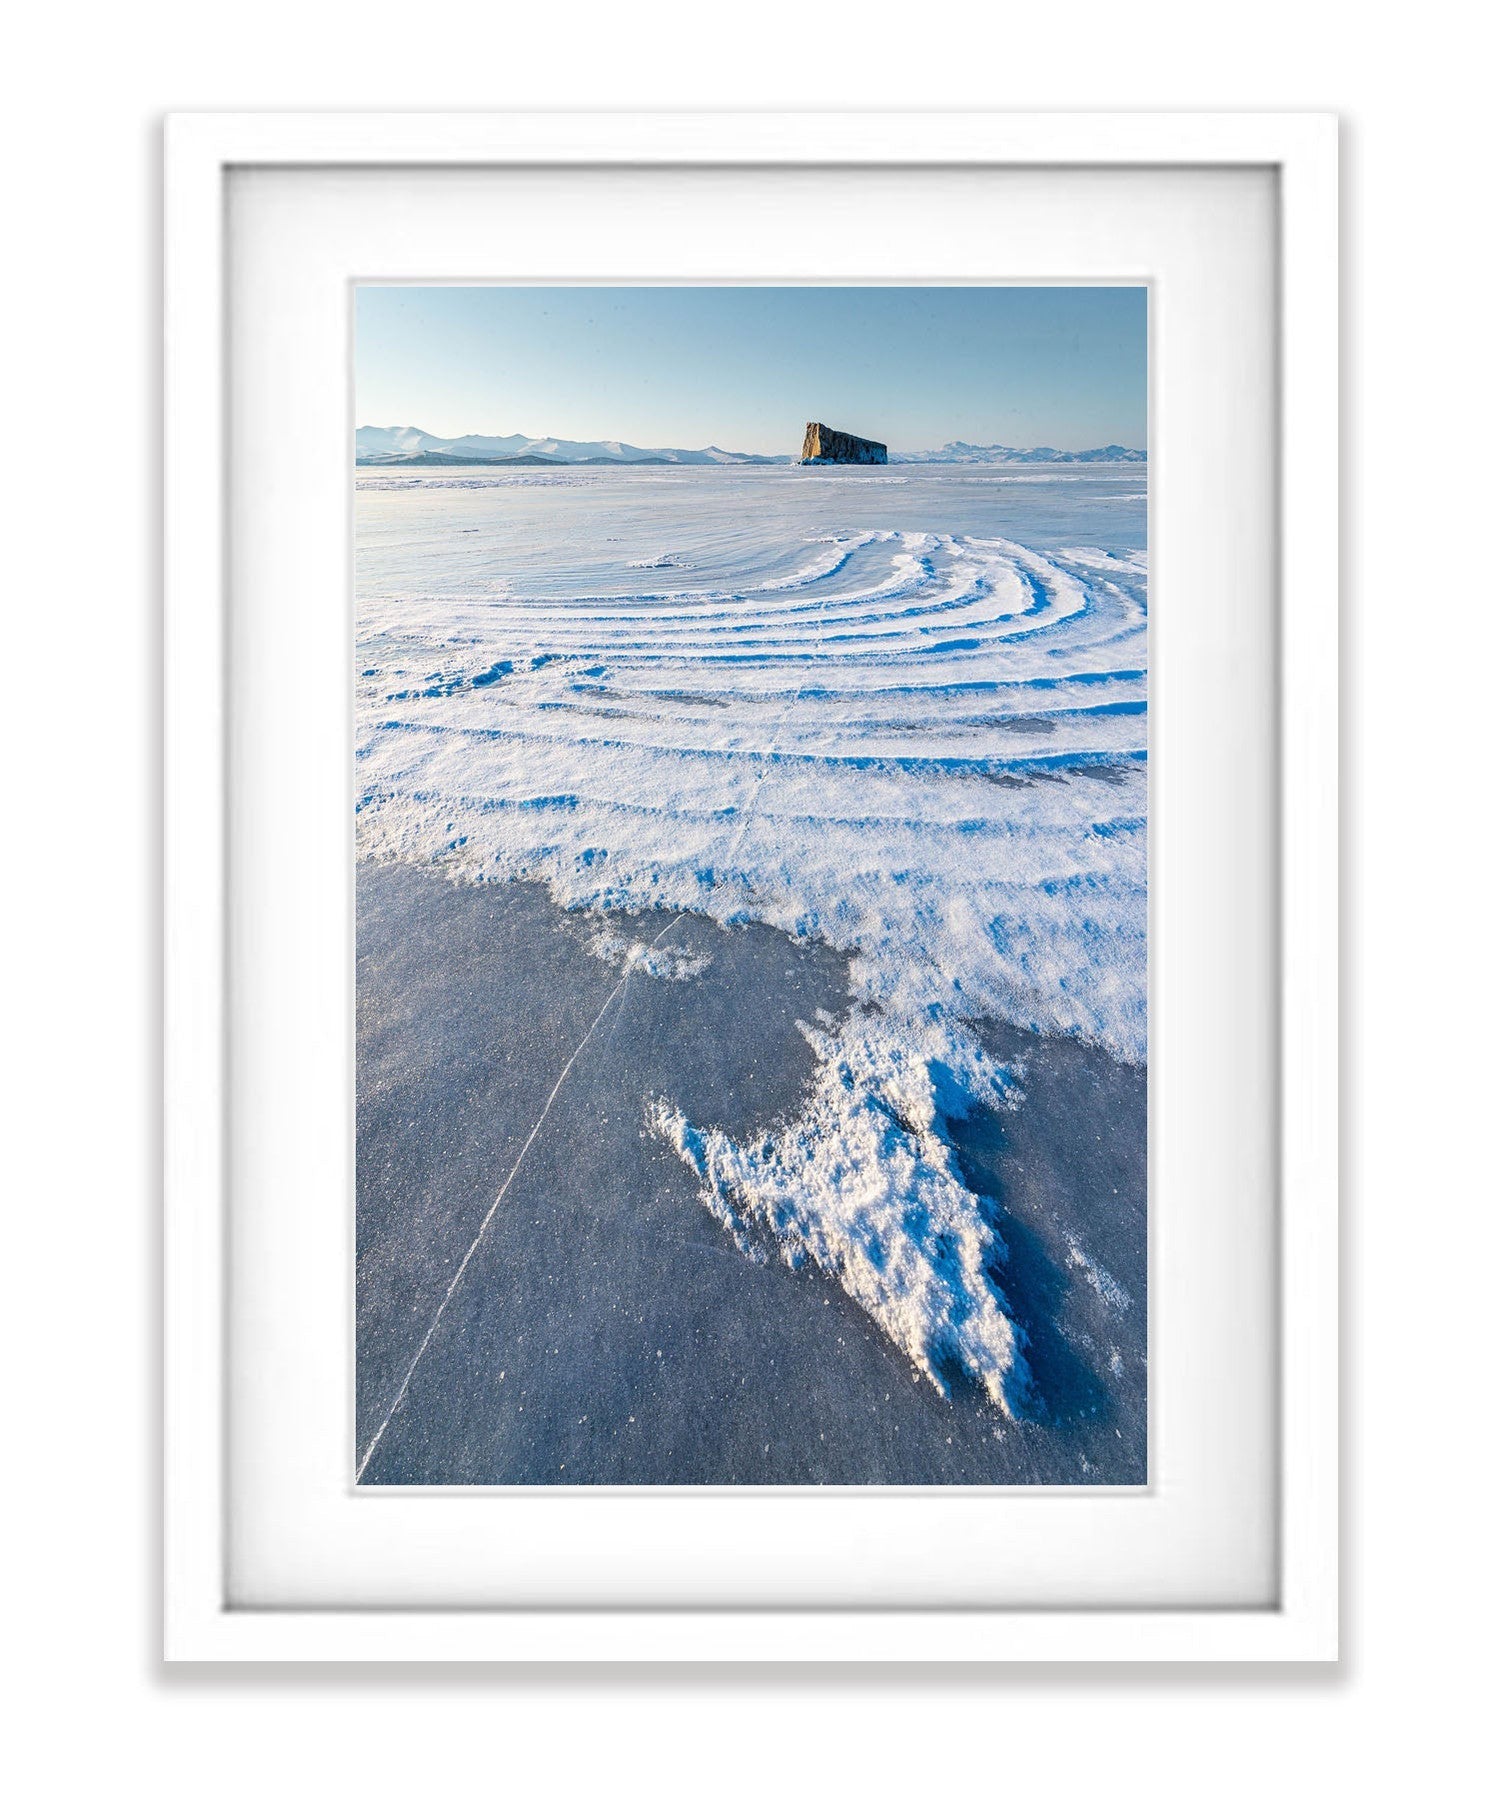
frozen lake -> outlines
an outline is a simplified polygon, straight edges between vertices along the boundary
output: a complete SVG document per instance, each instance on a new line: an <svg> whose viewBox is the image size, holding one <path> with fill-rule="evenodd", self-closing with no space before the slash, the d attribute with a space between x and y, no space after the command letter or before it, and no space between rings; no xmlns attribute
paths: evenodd
<svg viewBox="0 0 1499 1799"><path fill-rule="evenodd" d="M848 1002L793 1019L809 1054L798 1096L768 1118L726 1123L660 1060L634 1097L639 1128L677 1160L739 1254L829 1275L939 1397L975 1392L992 1411L1028 1419L1044 1411L1037 1319L1026 1320L1004 1226L962 1146L1031 1102L1043 1044L1063 1040L1139 1079L1139 1105L1113 1121L1136 1135L1142 1181L1146 1036L1146 506L1142 467L891 467L359 471L356 481L356 789L360 856L438 868L467 885L527 877L587 920L591 953L619 989L645 981L680 991L707 980L732 938L681 927L679 914L726 928L767 927L844 959ZM1103 1299L1102 1320L1145 1309L1104 1259L1109 1228L1085 1228L1092 1207L1069 1225L1058 1276ZM1143 1339L1092 1345L1101 1373L1143 1386ZM718 1030L751 1036L752 982L739 1020L721 997Z"/></svg>

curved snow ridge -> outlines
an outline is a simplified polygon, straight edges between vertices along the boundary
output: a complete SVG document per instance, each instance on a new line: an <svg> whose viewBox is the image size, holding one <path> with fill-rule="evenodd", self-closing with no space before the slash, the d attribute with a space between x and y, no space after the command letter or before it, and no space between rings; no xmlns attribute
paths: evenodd
<svg viewBox="0 0 1499 1799"><path fill-rule="evenodd" d="M681 907L732 924L755 918L854 955L857 997L896 1011L939 1003L958 1016L999 1015L1022 1027L1087 1037L1129 1062L1145 1059L1146 561L1143 552L1076 549L1043 553L1004 537L869 529L791 540L731 517L732 585L693 574L678 595L601 594L554 556L525 598L508 592L511 570L495 557L475 568L462 513L379 521L388 539L361 551L357 707L358 831L362 853L440 862L461 879L543 878L561 904L605 910ZM695 571L722 572L721 519L672 534Z"/></svg>
<svg viewBox="0 0 1499 1799"><path fill-rule="evenodd" d="M913 727L884 725L857 739L757 750L742 743L633 742L618 731L603 734L591 729L567 730L560 723L548 729L506 730L500 727L451 724L428 718L395 718L381 724L384 731L526 745L531 751L581 744L596 753L616 783L625 759L732 763L737 769L746 753L765 766L789 767L798 764L822 770L837 766L863 771L878 769L975 775L1085 769L1100 763L1143 759L1145 751L1123 741L1114 744L1080 741L1070 748L1018 754L1008 745L1004 753L975 754L969 745L944 746L942 739L962 728L933 722L924 734L935 740L918 754L905 734ZM1143 701L1122 705L984 721L981 727L994 731L1056 731L1059 722L1100 724L1107 719L1130 719L1144 714ZM629 721L629 713L617 709L604 715L614 723ZM397 694L389 697L397 701L428 696ZM587 716L585 709L572 707L573 714ZM889 732L900 734L882 742Z"/></svg>
<svg viewBox="0 0 1499 1799"><path fill-rule="evenodd" d="M1031 1385L1023 1354L1024 1334L1013 1319L999 1281L1006 1249L955 1171L943 1121L981 1103L1004 1107L1018 1103L1014 1071L990 1060L966 1029L931 1020L911 1025L857 1013L837 1032L800 1025L819 1060L813 1086L800 1114L784 1127L742 1144L718 1129L699 1129L666 1096L648 1106L648 1124L698 1174L702 1201L748 1255L764 1259L756 1232L769 1236L793 1269L810 1259L838 1282L946 1398L957 1378L975 1382L1008 1415L1025 1408Z"/></svg>

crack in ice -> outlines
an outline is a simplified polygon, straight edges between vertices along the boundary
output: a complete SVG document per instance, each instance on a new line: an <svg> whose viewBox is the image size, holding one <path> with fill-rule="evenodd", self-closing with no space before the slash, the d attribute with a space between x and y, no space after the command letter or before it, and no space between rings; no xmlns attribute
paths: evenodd
<svg viewBox="0 0 1499 1799"><path fill-rule="evenodd" d="M395 1397L356 1467L356 1483L361 1480L390 1423L406 1398L417 1367L431 1342L447 1308L501 1203L505 1197L575 1063L614 1001L626 986L634 969L634 963L628 965L569 1057L503 1183L498 1191L439 1303L421 1343L407 1368ZM681 919L678 914L650 942L654 949Z"/></svg>

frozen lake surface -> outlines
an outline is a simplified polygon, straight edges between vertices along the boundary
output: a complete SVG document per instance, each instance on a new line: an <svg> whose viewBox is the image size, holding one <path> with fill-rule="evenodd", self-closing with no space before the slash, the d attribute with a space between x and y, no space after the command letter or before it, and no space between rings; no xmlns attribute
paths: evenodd
<svg viewBox="0 0 1499 1799"><path fill-rule="evenodd" d="M607 991L652 986L680 1010L752 925L839 957L843 989L796 1014L800 1073L773 1113L725 1114L669 1055L641 1068L629 1122L679 1167L736 1257L830 1276L948 1410L974 1396L990 1416L1036 1425L1057 1400L1058 1333L1036 1311L1038 1265L1007 1240L997 1151L1068 1047L1123 1082L1105 1110L1138 1166L1139 1194L1066 1195L1051 1315L1065 1316L1064 1289L1085 1288L1122 1327L1083 1352L1107 1412L1109 1382L1131 1389L1129 1467L1143 1467L1143 1183L1146 1026L1146 589L1144 472L1138 466L1036 470L895 466L875 469L628 469L363 471L357 476L356 785L360 856L436 868L471 887L525 876L579 915ZM751 1045L763 996L752 978L718 991L715 1032ZM1104 1251L1139 1236L1128 1283ZM419 1388L416 1376L374 1415L376 1431Z"/></svg>

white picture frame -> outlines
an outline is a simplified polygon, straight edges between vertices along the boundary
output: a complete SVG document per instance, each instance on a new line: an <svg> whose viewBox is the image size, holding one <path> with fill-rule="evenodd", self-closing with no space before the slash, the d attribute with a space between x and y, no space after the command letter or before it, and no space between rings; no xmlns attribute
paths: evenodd
<svg viewBox="0 0 1499 1799"><path fill-rule="evenodd" d="M176 115L168 124L166 174L166 661L165 1652L170 1660L859 1660L1306 1661L1336 1658L1338 1610L1337 1127L1337 122L1326 115L685 114L377 115ZM1263 1347L1278 1362L1278 1553L1275 1603L1243 1605L796 1608L541 1605L482 1609L231 1604L226 1273L234 1095L228 1055L226 853L232 776L224 708L230 669L225 195L233 171L260 168L890 167L1128 168L1248 167L1273 170L1278 192L1279 342L1279 993L1278 1133L1279 1341Z"/></svg>

